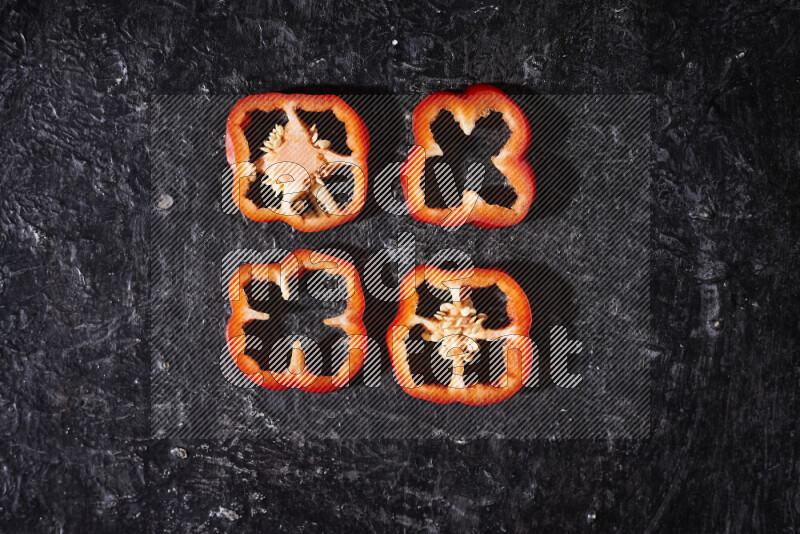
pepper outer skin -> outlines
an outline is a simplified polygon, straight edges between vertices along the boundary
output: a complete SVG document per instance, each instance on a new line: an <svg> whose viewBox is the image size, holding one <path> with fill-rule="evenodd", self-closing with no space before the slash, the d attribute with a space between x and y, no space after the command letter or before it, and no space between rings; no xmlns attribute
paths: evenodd
<svg viewBox="0 0 800 534"><path fill-rule="evenodd" d="M313 393L327 393L335 391L346 385L356 376L363 366L367 348L366 328L363 322L365 302L358 274L354 266L343 259L317 252L300 249L290 254L279 263L242 265L232 276L229 282L229 295L232 311L226 330L226 339L229 351L238 368L252 381L265 388L278 391L293 388ZM312 373L307 366L300 374L293 374L288 369L282 372L262 370L256 361L245 353L245 343L244 324L262 317L249 306L244 288L253 281L264 281L279 283L281 277L300 278L309 271L326 270L329 274L345 278L347 293L347 306L341 315L323 320L326 325L341 329L349 336L348 357L333 376L319 376Z"/></svg>
<svg viewBox="0 0 800 534"><path fill-rule="evenodd" d="M245 97L239 100L230 111L226 124L225 144L227 161L234 174L232 194L235 205L247 217L256 222L266 222L283 221L301 232L319 232L345 223L356 217L363 207L366 199L368 175L367 160L370 144L368 130L362 118L342 99L334 95L320 95L265 93ZM250 162L251 152L243 131L251 124L250 113L256 111L268 112L287 108L315 112L331 111L345 126L347 137L347 145L351 152L351 156L342 156L341 160L354 165L351 170L354 180L354 192L345 214L322 217L306 218L299 216L288 216L266 207L260 207L246 197L251 181L250 177L241 171L240 163Z"/></svg>
<svg viewBox="0 0 800 534"><path fill-rule="evenodd" d="M470 86L463 93L439 92L429 95L416 106L412 118L412 126L415 144L401 168L401 182L407 209L414 219L425 223L448 227L461 225L467 223L477 227L491 229L516 225L524 220L534 199L536 182L534 172L526 157L531 140L531 132L528 120L521 108L501 90L488 84ZM499 111L511 131L509 139L497 155L492 157L493 164L506 178L517 197L511 208L486 203L476 192L465 192L462 205L446 208L433 208L426 205L422 184L426 159L444 154L432 134L431 125L442 110L450 111L465 133L469 135L473 130L478 119L487 116L490 111Z"/></svg>
<svg viewBox="0 0 800 534"><path fill-rule="evenodd" d="M402 280L399 293L405 297L400 302L398 314L389 326L386 339L395 379L405 392L413 397L439 404L461 403L474 406L494 404L508 399L521 389L531 374L533 361L533 344L528 336L532 321L530 306L524 291L511 276L499 269L482 269L478 268L455 271L450 271L427 265L420 265L411 270ZM462 285L474 288L481 288L496 285L507 297L506 311L510 320L508 325L502 329L504 341L503 351L506 368L505 372L493 382L472 384L464 388L451 388L444 384L416 384L411 374L406 344L419 301L417 289L425 280L436 289L447 289L443 282L460 279Z"/></svg>

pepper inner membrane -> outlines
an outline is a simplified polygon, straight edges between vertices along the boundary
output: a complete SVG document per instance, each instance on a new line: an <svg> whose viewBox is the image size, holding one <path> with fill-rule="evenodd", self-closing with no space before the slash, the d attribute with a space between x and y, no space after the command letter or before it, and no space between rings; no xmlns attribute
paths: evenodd
<svg viewBox="0 0 800 534"><path fill-rule="evenodd" d="M313 340L320 349L317 354L304 344L305 362L310 371L317 375L328 376L335 374L346 356L346 351L340 350L334 355L334 346L346 335L341 329L325 325L322 319L339 316L346 310L346 300L329 301L316 299L308 290L309 280L323 287L328 288L337 287L343 279L320 271L313 271L305 274L296 285L297 289L292 292L294 298L288 301L283 300L278 285L269 282L253 281L244 289L250 307L257 311L270 314L270 319L250 322L243 327L246 336L245 353L252 357L264 371L283 372L289 367L292 351L288 348L280 353L273 353L273 345L284 336L301 335Z"/></svg>
<svg viewBox="0 0 800 534"><path fill-rule="evenodd" d="M422 183L425 193L426 204L432 208L444 208L459 206L464 191L475 184L467 184L470 165L477 163L483 166L484 174L477 191L486 203L511 208L517 197L513 189L509 186L506 177L492 164L491 157L498 154L510 137L511 133L500 112L491 111L486 117L479 118L471 135L465 135L449 110L442 110L431 124L431 129L434 139L443 151L444 156L435 156L427 159L424 178ZM446 163L450 168L455 185L455 189L447 185L449 177L437 176L437 163Z"/></svg>
<svg viewBox="0 0 800 534"><path fill-rule="evenodd" d="M355 183L352 171L348 165L325 167L324 172L320 174L320 167L326 158L332 164L336 159L330 151L346 156L352 155L347 143L346 126L330 111L319 113L296 109L293 116L295 121L292 126L296 135L299 131L308 132L314 141L309 142L303 133L294 145L289 139L288 130L292 121L288 113L281 110L267 112L256 110L248 115L250 122L244 130L251 155L250 160L257 168L257 178L250 186L245 196L260 208L269 208L282 213L298 213L305 217L324 215L339 210L348 204L354 195ZM287 162L298 164L308 172L299 174L290 167L277 163L284 155ZM284 171L290 172L294 180L282 175ZM320 148L327 149L325 158L319 153ZM272 165L273 161L279 165Z"/></svg>
<svg viewBox="0 0 800 534"><path fill-rule="evenodd" d="M345 125L335 115L332 111L320 112L309 112L298 108L297 114L306 124L315 125L320 138L330 141L330 150L349 157L352 153L347 144L347 133ZM325 179L325 185L339 206L344 206L350 202L354 194L354 176L348 167L339 167L330 176Z"/></svg>
<svg viewBox="0 0 800 534"><path fill-rule="evenodd" d="M411 328L406 343L410 371L418 384L441 384L448 385L451 381L453 369L452 360L445 359L439 353L440 343L425 340L423 336L427 330L421 325L417 324ZM464 366L463 379L466 386L476 383L489 383L501 376L505 369L501 349L503 341L475 340L479 348L471 361ZM469 293L473 306L478 313L488 315L482 325L486 328L502 328L510 324L506 309L507 298L495 285L484 288L470 289ZM423 317L433 318L444 303L452 302L448 295L443 301L434 295L427 281L416 288L419 299L416 314ZM418 351L413 347L421 347Z"/></svg>

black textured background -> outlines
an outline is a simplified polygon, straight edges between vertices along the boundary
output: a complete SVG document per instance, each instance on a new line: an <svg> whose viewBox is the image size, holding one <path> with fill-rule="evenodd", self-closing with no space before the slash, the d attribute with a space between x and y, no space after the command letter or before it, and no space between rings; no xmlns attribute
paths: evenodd
<svg viewBox="0 0 800 534"><path fill-rule="evenodd" d="M706 1L645 6L622 2L548 2L512 5L430 2L411 7L401 2L272 2L261 8L250 3L165 1L145 7L133 1L104 5L86 2L0 2L0 333L3 337L0 376L0 530L9 532L174 531L451 531L790 532L800 529L798 421L800 250L798 238L800 65L797 40L800 12L797 2L721 3ZM356 441L170 442L148 440L147 241L149 202L148 100L153 93L244 93L314 87L405 93L460 88L475 82L492 82L536 93L653 93L657 98L653 200L653 314L657 341L652 350L652 432L643 441Z"/></svg>

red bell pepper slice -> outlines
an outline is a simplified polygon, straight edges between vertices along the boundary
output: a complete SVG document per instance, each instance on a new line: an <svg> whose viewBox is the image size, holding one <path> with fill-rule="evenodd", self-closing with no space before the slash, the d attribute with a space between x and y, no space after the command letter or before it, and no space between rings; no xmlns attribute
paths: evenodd
<svg viewBox="0 0 800 534"><path fill-rule="evenodd" d="M387 331L387 344L395 377L405 392L414 397L436 403L447 404L457 402L469 405L485 405L504 401L520 390L531 374L533 359L533 345L528 336L531 324L531 310L525 293L512 277L498 269L470 269L458 271L449 271L431 266L418 266L407 274L401 282L401 295L408 295L400 304L398 313ZM417 323L423 327L423 339L440 342L439 353L445 359L452 360L452 376L449 384L416 384L411 374L406 345L410 330ZM465 385L463 378L464 368L475 356L479 349L478 340L504 342L503 349L505 372L493 382ZM486 314L478 314L464 288L482 288L496 285L507 298L508 325L501 329L485 329L482 324L486 318ZM446 289L450 291L453 302L443 304L434 317L424 317L417 314L419 299L416 289L425 281L437 289Z"/></svg>
<svg viewBox="0 0 800 534"><path fill-rule="evenodd" d="M357 216L365 203L367 188L367 158L369 150L369 136L366 126L360 116L339 97L332 95L315 95L266 93L243 98L236 103L228 116L226 131L226 157L234 175L232 193L235 204L244 215L257 222L282 221L303 232L317 232L345 223ZM344 123L351 155L347 156L330 150L330 142L319 138L315 125L309 126L298 117L297 110L312 112L332 111L338 120ZM264 153L253 163L244 130L252 122L251 113L257 110L267 112L282 109L289 119L285 127L278 123L261 149ZM354 194L348 205L340 208L323 183L335 170L345 166L349 168L354 180ZM266 181L281 198L280 208L260 207L246 196L249 189L257 179L257 173L267 174ZM307 199L312 206L302 206Z"/></svg>
<svg viewBox="0 0 800 534"><path fill-rule="evenodd" d="M343 259L317 252L301 249L293 252L279 263L242 265L231 278L229 284L229 295L232 311L226 330L226 339L230 354L241 371L252 381L268 389L275 390L295 388L314 393L329 393L346 385L362 368L367 348L366 329L362 319L365 303L359 277L353 265ZM289 279L302 277L305 273L324 269L330 274L344 278L348 295L346 308L342 314L336 317L324 319L324 324L343 330L348 337L348 357L333 376L320 376L313 374L305 364L305 354L299 341L293 344L290 366L283 372L262 370L256 361L245 353L245 342L244 325L253 320L269 320L270 315L251 309L244 289L253 281L265 281L279 284L284 300L289 298Z"/></svg>
<svg viewBox="0 0 800 534"><path fill-rule="evenodd" d="M530 126L524 113L514 101L496 87L484 84L471 86L462 93L440 92L429 95L418 104L413 112L412 123L415 144L401 168L401 180L407 209L417 221L448 227L459 226L466 223L483 228L498 228L512 226L524 221L535 195L535 176L532 168L526 158L531 139ZM461 205L448 208L432 208L426 205L422 184L426 159L436 156L442 156L443 152L435 140L430 125L443 110L450 111L466 135L470 135L478 119L485 117L492 111L500 112L511 132L510 137L498 154L492 157L493 164L506 178L517 197L511 208L486 203L475 191L464 191Z"/></svg>

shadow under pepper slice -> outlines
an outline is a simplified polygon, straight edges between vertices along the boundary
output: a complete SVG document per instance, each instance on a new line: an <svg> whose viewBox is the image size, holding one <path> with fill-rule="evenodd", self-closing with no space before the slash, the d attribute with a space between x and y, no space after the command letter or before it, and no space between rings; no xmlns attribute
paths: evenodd
<svg viewBox="0 0 800 534"><path fill-rule="evenodd" d="M415 144L401 168L401 181L407 209L417 221L449 227L467 223L482 228L496 228L512 226L523 221L529 210L535 194L535 175L526 157L531 140L530 126L524 113L514 101L496 87L484 84L471 86L462 93L442 92L433 93L421 101L413 111L412 124ZM422 185L426 159L444 155L432 132L431 125L440 112L445 110L450 111L466 136L471 134L478 120L493 111L500 112L510 131L510 137L498 154L492 157L492 163L504 176L516 195L516 200L510 208L490 204L484 201L476 191L464 191L461 205L447 208L434 208L427 206Z"/></svg>
<svg viewBox="0 0 800 534"><path fill-rule="evenodd" d="M332 95L315 95L267 93L243 98L236 103L228 116L226 130L226 157L234 175L232 193L235 204L244 215L257 222L282 221L303 232L317 232L348 222L360 212L366 200L367 182L367 159L369 148L369 136L366 126L360 116L339 97ZM308 126L297 114L297 110L312 112L331 112L345 125L347 146L352 153L348 156L329 150L330 142L319 138L315 125ZM243 131L252 122L251 113L255 111L269 112L283 109L288 119L286 126L277 123L261 149L263 153L253 164L249 146ZM341 167L348 167L354 180L353 197L346 206L340 207L326 187L324 181ZM257 181L258 173L266 175L265 181L281 199L279 208L260 207L247 196L248 190Z"/></svg>
<svg viewBox="0 0 800 534"><path fill-rule="evenodd" d="M317 252L301 249L293 252L279 263L242 265L229 281L229 295L232 311L226 330L226 339L230 354L241 371L252 381L268 389L277 390L295 388L314 393L328 393L345 386L362 368L366 354L367 343L365 326L362 320L365 304L359 277L353 265L343 259ZM253 320L269 320L270 315L250 308L244 289L253 281L273 282L279 286L284 300L288 300L290 295L289 280L301 277L309 271L326 270L330 275L342 277L346 281L347 305L343 313L336 317L324 319L323 323L331 327L342 329L348 337L348 357L333 376L317 376L305 364L305 354L299 340L293 344L290 364L284 372L278 372L262 370L257 362L245 353L245 340L244 325Z"/></svg>
<svg viewBox="0 0 800 534"><path fill-rule="evenodd" d="M387 334L387 344L395 377L405 392L414 397L441 404L457 402L469 405L488 405L506 400L521 389L531 373L533 358L533 345L528 336L531 325L531 312L528 300L521 287L506 273L498 269L473 269L449 271L425 265L418 266L406 275L401 282L400 293L404 298L400 302L398 314L390 325ZM440 343L439 355L453 363L450 384L417 384L411 374L406 344L411 328L416 325L422 325L424 339ZM503 342L504 373L493 382L466 385L463 379L464 369L476 356L479 340ZM506 310L510 322L502 329L485 329L482 324L487 317L475 310L467 289L482 288L496 285L507 298ZM426 281L435 288L449 290L453 303L444 303L434 317L424 317L417 314L419 299L417 288Z"/></svg>

